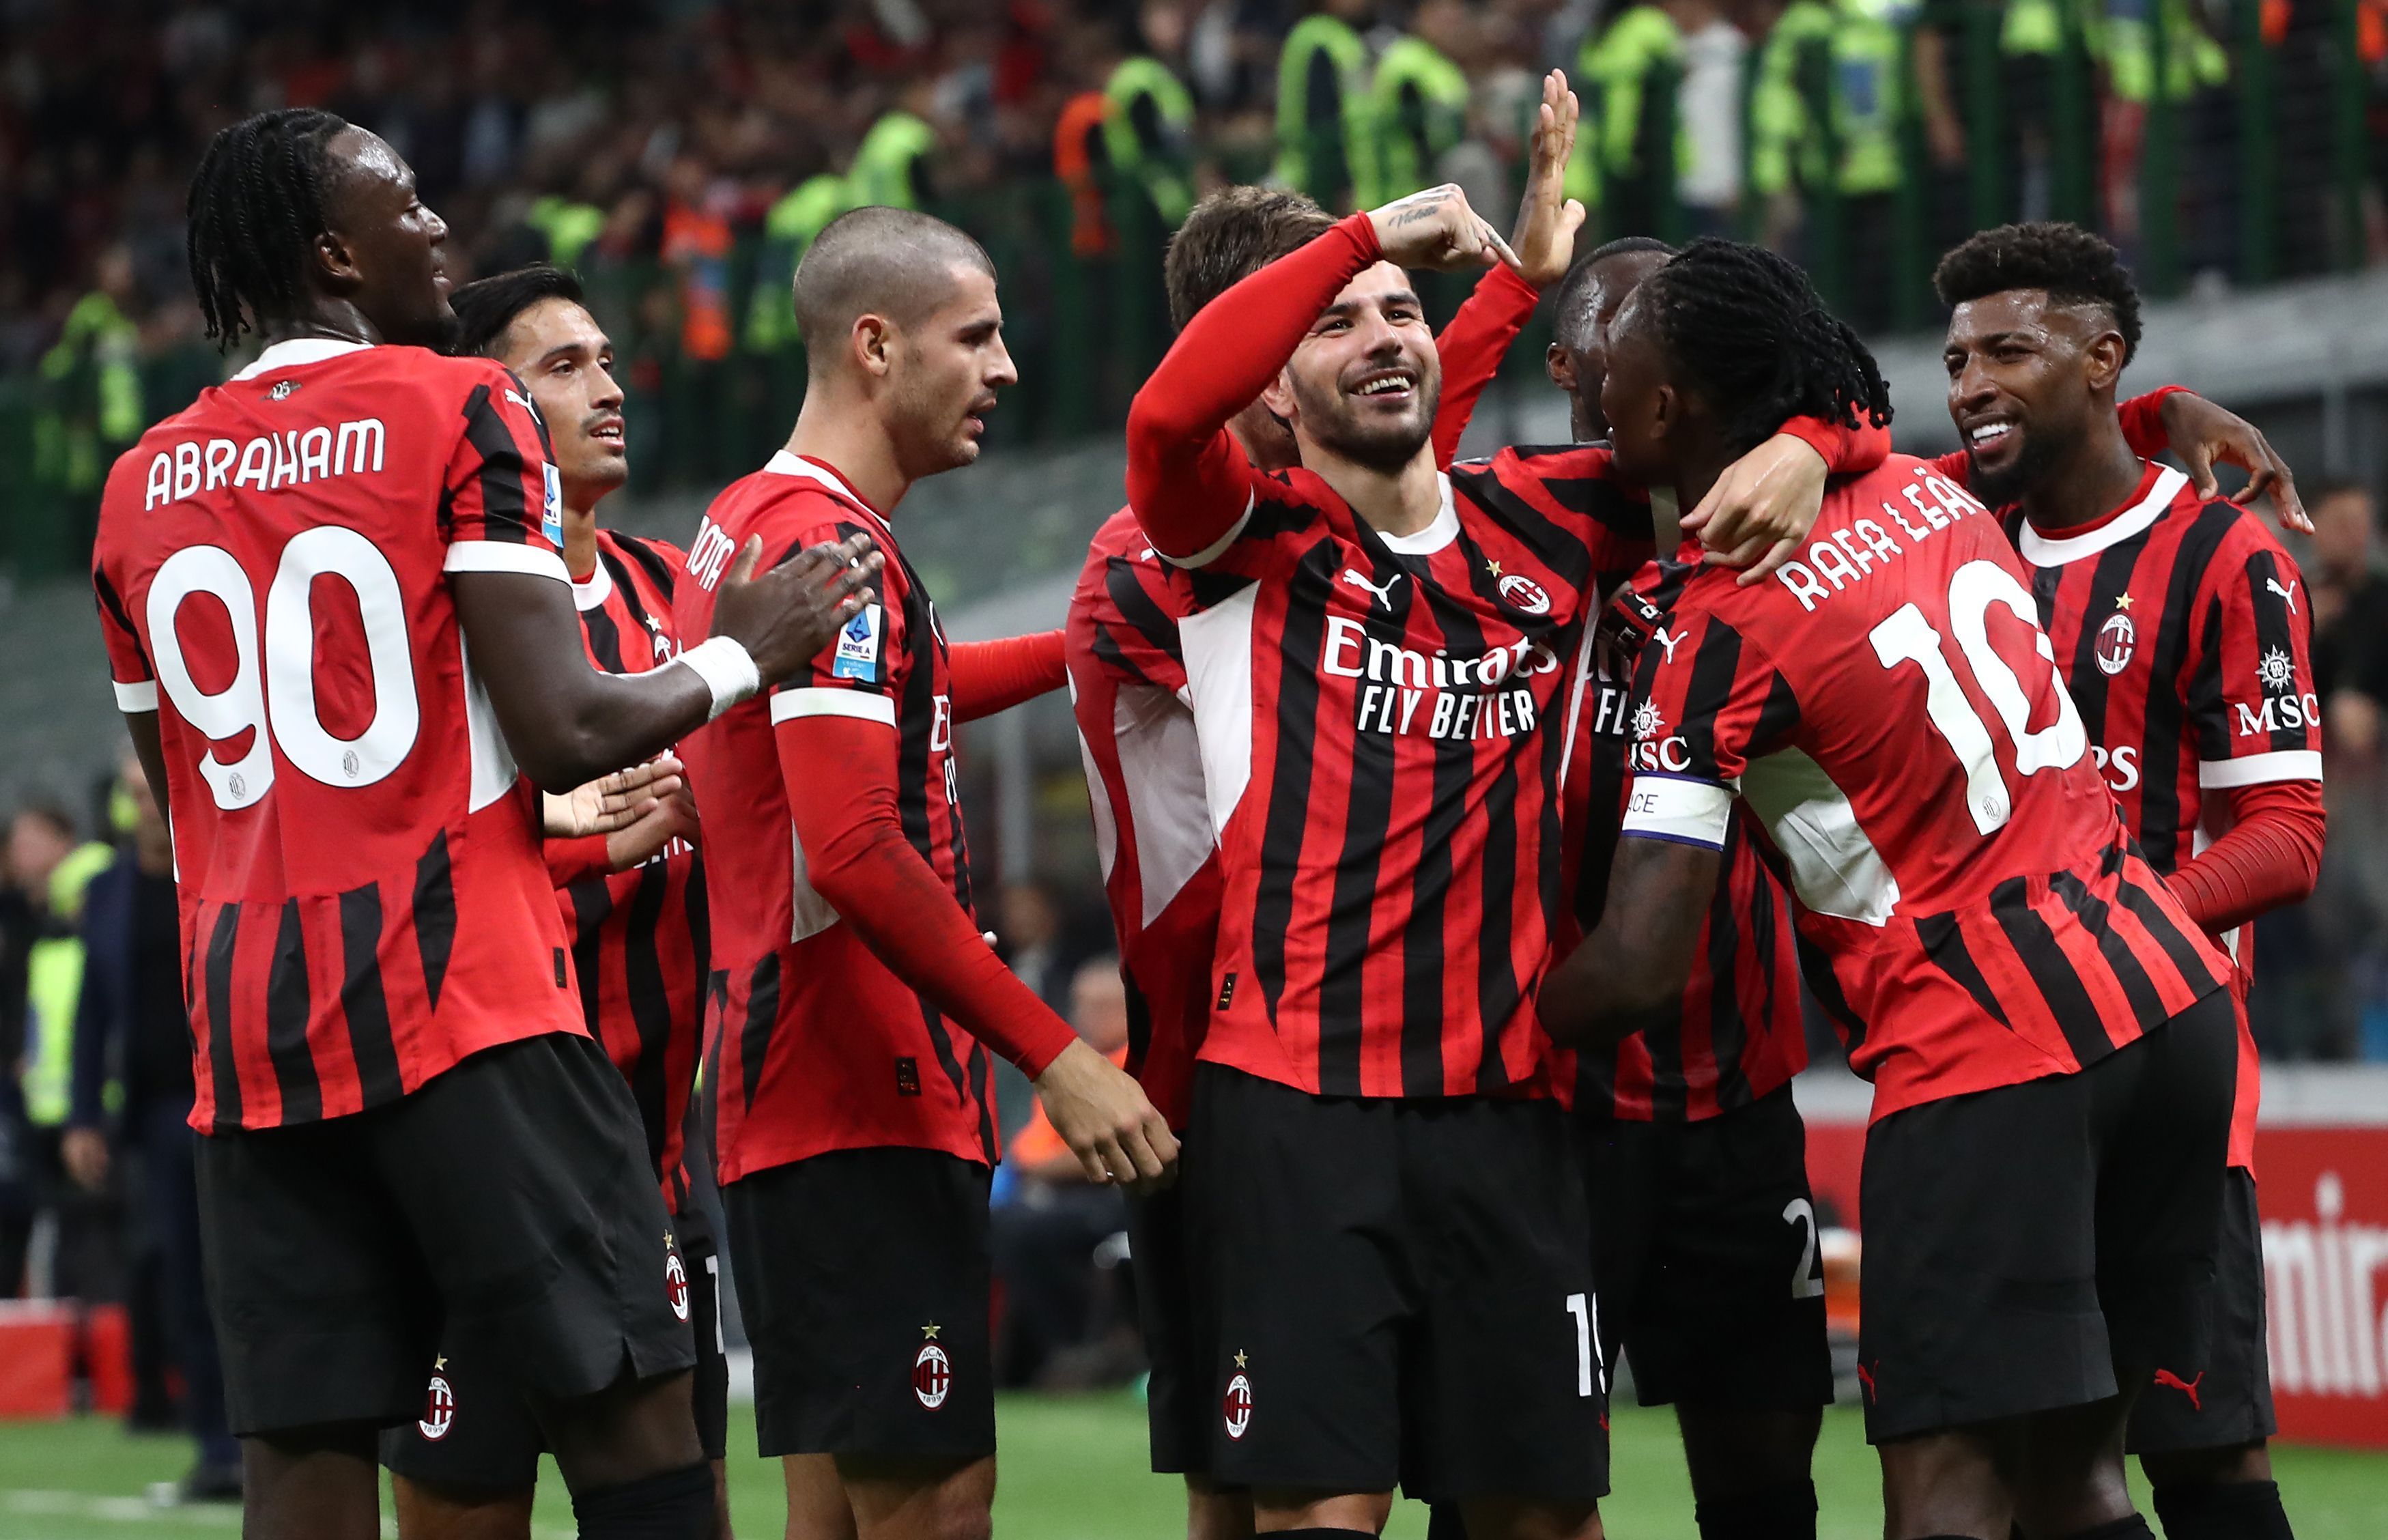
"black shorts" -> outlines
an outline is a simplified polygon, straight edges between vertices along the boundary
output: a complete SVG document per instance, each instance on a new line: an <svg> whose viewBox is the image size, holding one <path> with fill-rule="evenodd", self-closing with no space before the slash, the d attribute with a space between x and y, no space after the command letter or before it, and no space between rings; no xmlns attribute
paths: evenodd
<svg viewBox="0 0 2388 1540"><path fill-rule="evenodd" d="M2255 1178L2248 1169L2231 1166L2226 1173L2220 1246L2217 1256L2211 1341L2203 1359L2190 1347L2159 1355L2150 1381L2142 1384L2127 1430L2127 1449L2133 1454L2161 1454L2239 1445L2271 1437L2278 1430L2269 1376L2265 1273Z"/></svg>
<svg viewBox="0 0 2388 1540"><path fill-rule="evenodd" d="M800 1453L968 1461L995 1453L987 1167L938 1151L886 1147L829 1152L748 1175L722 1189L740 1303L754 1352L758 1451L767 1457Z"/></svg>
<svg viewBox="0 0 2388 1540"><path fill-rule="evenodd" d="M1211 1338L1196 1311L1197 1294L1188 1254L1183 1186L1174 1186L1129 1205L1129 1237L1140 1329L1150 1371L1146 1388L1153 1471L1205 1476L1209 1471L1211 1430L1217 1415L1210 1386Z"/></svg>
<svg viewBox="0 0 2388 1540"><path fill-rule="evenodd" d="M1612 1363L1620 1343L1631 1363L1636 1397L1643 1406L1676 1404L1735 1410L1808 1409L1831 1403L1833 1383L1816 1223L1805 1162L1804 1126L1787 1085L1749 1104L1696 1122L1584 1121L1588 1188L1592 1200L1604 1355Z"/></svg>
<svg viewBox="0 0 2388 1540"><path fill-rule="evenodd" d="M1573 1120L1553 1101L1471 1097L1413 1101L1320 1097L1208 1063L1198 1068L1183 1176L1189 1248L1214 1330L1209 1369L1210 1475L1226 1485L1360 1493L1391 1490L1451 1501L1492 1496L1565 1504L1590 1502L1607 1492L1605 1381L1596 1349L1589 1226Z"/></svg>
<svg viewBox="0 0 2388 1540"><path fill-rule="evenodd" d="M2236 1060L2236 1012L2229 991L2217 991L2138 1040L2079 1072L1907 1107L1874 1123L1868 1132L1861 1183L1863 1232L1860 1370L1871 1442L2101 1401L2118 1393L2118 1375L2145 1374L2167 1360L2196 1362L2207 1354Z"/></svg>
<svg viewBox="0 0 2388 1540"><path fill-rule="evenodd" d="M515 1492L535 1485L547 1440L528 1403L510 1381L502 1348L451 1330L442 1333L418 1417L382 1433L381 1461L395 1473L444 1491L484 1493ZM729 1378L719 1305L719 1258L702 1211L688 1210L673 1217L672 1228L681 1266L676 1278L667 1278L676 1311L684 1303L697 1349L692 1397L699 1439L706 1459L725 1457Z"/></svg>
<svg viewBox="0 0 2388 1540"><path fill-rule="evenodd" d="M695 1358L690 1325L672 1306L668 1271L679 1263L631 1091L594 1041L553 1033L492 1049L465 1060L392 1104L320 1123L200 1138L197 1164L209 1292L219 1335L232 1430L242 1435L337 1422L400 1423L420 1416L437 1343L446 1330L501 1346L510 1380L526 1393L554 1399L590 1394L629 1374L643 1378L690 1368Z"/></svg>

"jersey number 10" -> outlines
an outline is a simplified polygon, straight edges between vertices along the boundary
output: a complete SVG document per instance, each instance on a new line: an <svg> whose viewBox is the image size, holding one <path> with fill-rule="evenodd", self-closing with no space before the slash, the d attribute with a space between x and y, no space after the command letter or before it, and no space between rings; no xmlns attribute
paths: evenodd
<svg viewBox="0 0 2388 1540"><path fill-rule="evenodd" d="M327 786L363 787L386 778L405 759L418 734L420 715L403 594L390 562L364 535L344 527L320 526L301 531L286 544L263 607L260 667L260 611L249 578L231 553L211 544L184 547L160 566L146 595L146 618L159 683L180 715L212 742L198 767L219 807L228 810L252 806L272 787L275 774L274 745L295 769ZM315 695L313 582L325 575L348 583L359 605L373 685L374 715L362 732L351 740L337 737L323 725ZM206 693L195 681L176 631L176 620L185 601L198 593L210 594L225 607L235 655L234 676L221 690ZM219 758L215 746L250 732L248 749L229 764Z"/></svg>
<svg viewBox="0 0 2388 1540"><path fill-rule="evenodd" d="M1958 568L1951 578L1945 611L1960 652L1981 694L1990 703L2014 746L2014 769L2019 776L2071 768L2087 750L2087 734L2079 715L2054 668L2052 643L2039 627L2034 600L2010 572L1994 561L1975 560ZM1958 681L1944 641L1918 605L1910 601L1873 629L1869 638L1886 670L1910 661L1921 666L1927 679L1926 715L1965 770L1967 808L1979 833L1988 836L2008 822L2013 803L1999 766L1992 736ZM2058 712L2053 723L2036 732L2028 730L2031 705L2018 672L1990 646L1987 617L1992 605L2002 605L2033 630L2038 655L2046 665Z"/></svg>

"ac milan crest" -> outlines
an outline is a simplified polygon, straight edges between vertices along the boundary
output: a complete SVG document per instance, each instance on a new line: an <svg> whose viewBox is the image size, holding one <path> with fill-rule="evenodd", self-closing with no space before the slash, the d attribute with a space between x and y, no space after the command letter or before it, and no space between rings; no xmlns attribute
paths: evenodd
<svg viewBox="0 0 2388 1540"><path fill-rule="evenodd" d="M1548 613L1551 607L1550 598L1541 585L1521 575L1512 574L1500 579L1497 587L1502 597L1519 610L1529 615L1541 616Z"/></svg>
<svg viewBox="0 0 2388 1540"><path fill-rule="evenodd" d="M1240 1440L1250 1428L1253 1406L1252 1384L1247 1374L1239 1370L1228 1381L1222 1403L1224 1429L1230 1440Z"/></svg>
<svg viewBox="0 0 2388 1540"><path fill-rule="evenodd" d="M950 1360L943 1348L934 1342L926 1342L919 1348L912 1368L912 1383L916 1397L923 1407L934 1410L942 1406L949 1394L952 1377Z"/></svg>
<svg viewBox="0 0 2388 1540"><path fill-rule="evenodd" d="M2118 611L2108 617L2100 630L2095 645L2095 657L2101 671L2109 676L2117 675L2130 662L2135 651L2136 630L2130 616Z"/></svg>
<svg viewBox="0 0 2388 1540"><path fill-rule="evenodd" d="M442 1374L435 1372L428 1383L426 1413L418 1422L418 1431L426 1441L442 1440L451 1428L456 1408L455 1396L451 1383Z"/></svg>
<svg viewBox="0 0 2388 1540"><path fill-rule="evenodd" d="M685 1322L690 1318L691 1303L688 1279L680 1254L675 1249L667 1252L665 1273L667 1302L679 1320Z"/></svg>

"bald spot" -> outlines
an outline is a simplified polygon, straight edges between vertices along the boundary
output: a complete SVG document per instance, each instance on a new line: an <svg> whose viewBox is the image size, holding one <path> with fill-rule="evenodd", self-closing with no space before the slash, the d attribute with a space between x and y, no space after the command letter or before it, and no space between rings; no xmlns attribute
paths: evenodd
<svg viewBox="0 0 2388 1540"><path fill-rule="evenodd" d="M845 337L859 316L882 315L900 327L917 325L952 297L956 270L974 268L994 277L994 268L984 248L965 232L930 215L886 207L870 207L847 212L827 225L804 255L794 277L794 306L802 336L808 340ZM808 348L808 356L817 362L844 355L836 349Z"/></svg>

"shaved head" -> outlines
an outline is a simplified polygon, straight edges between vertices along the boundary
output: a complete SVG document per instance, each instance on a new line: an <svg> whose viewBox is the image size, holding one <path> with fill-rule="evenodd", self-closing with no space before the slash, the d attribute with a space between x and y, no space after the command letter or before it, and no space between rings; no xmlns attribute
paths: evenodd
<svg viewBox="0 0 2388 1540"><path fill-rule="evenodd" d="M862 314L880 314L902 328L916 325L954 296L957 269L972 270L994 278L994 265L982 246L965 232L931 215L876 205L849 211L829 223L806 251L794 279L794 307L814 371L843 355L841 348L819 346L820 340L845 337Z"/></svg>

